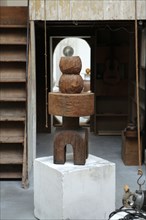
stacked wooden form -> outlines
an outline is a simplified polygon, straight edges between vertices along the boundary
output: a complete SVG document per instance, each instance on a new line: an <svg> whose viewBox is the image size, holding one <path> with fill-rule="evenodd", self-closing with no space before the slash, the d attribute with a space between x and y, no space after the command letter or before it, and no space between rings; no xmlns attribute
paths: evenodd
<svg viewBox="0 0 146 220"><path fill-rule="evenodd" d="M27 181L27 157L26 134L26 127L27 91L26 69L27 65L27 23L27 7L1 7L0 12L1 21L0 22L0 89L0 125L0 156L1 154L0 163L1 167L0 172L0 179L15 179L17 178L22 179L22 184L25 188Z"/></svg>

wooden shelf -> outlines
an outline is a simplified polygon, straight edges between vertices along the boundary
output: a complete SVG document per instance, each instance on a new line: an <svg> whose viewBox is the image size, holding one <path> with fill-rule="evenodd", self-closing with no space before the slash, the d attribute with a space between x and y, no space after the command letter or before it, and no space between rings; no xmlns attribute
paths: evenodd
<svg viewBox="0 0 146 220"><path fill-rule="evenodd" d="M5 78L0 78L0 83L23 83L24 82L25 84L26 80L25 78L7 78L3 77Z"/></svg>
<svg viewBox="0 0 146 220"><path fill-rule="evenodd" d="M0 97L0 101L3 102L25 102L26 100L26 98L21 97L23 98L19 97L21 98L17 98L13 97L15 98L11 97L5 97L7 98L3 97Z"/></svg>
<svg viewBox="0 0 146 220"><path fill-rule="evenodd" d="M5 116L7 115L3 116L0 115L0 121L25 121L25 117L20 117L19 114L16 118L16 116L9 116L11 115Z"/></svg>
<svg viewBox="0 0 146 220"><path fill-rule="evenodd" d="M26 30L24 29L8 29L4 28L0 30L0 45L26 45L27 41L26 34Z"/></svg>
<svg viewBox="0 0 146 220"><path fill-rule="evenodd" d="M17 29L15 28L19 29L23 29L21 28L26 29L27 27L27 25L26 24L22 25L24 24L20 25L22 24L0 24L0 28L4 28L13 29Z"/></svg>
<svg viewBox="0 0 146 220"><path fill-rule="evenodd" d="M24 137L12 136L1 136L0 139L0 143L24 143Z"/></svg>
<svg viewBox="0 0 146 220"><path fill-rule="evenodd" d="M0 179L11 179L15 178L13 179L18 179L22 178L22 165L18 164L15 165L11 164L12 165L6 164L1 164L0 175Z"/></svg>
<svg viewBox="0 0 146 220"><path fill-rule="evenodd" d="M127 114L120 113L118 114L114 113L116 114L110 113L104 113L106 114L102 113L104 114L100 113L95 115L98 117L126 117L129 115Z"/></svg>
<svg viewBox="0 0 146 220"><path fill-rule="evenodd" d="M1 84L0 95L0 101L26 101L26 90L25 85L21 84L17 84L13 83L15 84L11 84L11 86L8 84Z"/></svg>
<svg viewBox="0 0 146 220"><path fill-rule="evenodd" d="M120 130L121 131L116 130L110 131L112 130L107 131L109 130L105 131L107 130L98 130L98 135L104 135L102 136L106 135L104 136L109 135L117 136L116 135L118 136L121 135L122 131Z"/></svg>
<svg viewBox="0 0 146 220"><path fill-rule="evenodd" d="M23 147L18 145L19 146L12 144L14 145L10 145L10 144L6 146L4 145L2 145L0 149L1 149L0 162L0 164L22 164L23 162Z"/></svg>
<svg viewBox="0 0 146 220"><path fill-rule="evenodd" d="M0 117L3 118L1 117L8 118L26 118L26 108L25 110L26 103L24 102L14 103L16 102L1 102L0 105Z"/></svg>
<svg viewBox="0 0 146 220"><path fill-rule="evenodd" d="M4 44L2 47L1 45L0 56L0 62L26 62L26 47L22 46L11 46L11 45L6 47Z"/></svg>
<svg viewBox="0 0 146 220"><path fill-rule="evenodd" d="M1 83L6 82L6 83L11 82L9 83L14 82L26 82L26 63L24 63L12 62L12 63L10 62L6 64L7 63L2 62L0 65L0 81Z"/></svg>
<svg viewBox="0 0 146 220"><path fill-rule="evenodd" d="M26 154L27 150L26 137L26 128L27 96L26 72L27 58L27 30L28 32L27 25L28 13L29 7L5 7L1 7L0 24L0 103L1 107L0 108L0 164L1 167L0 172L0 179L11 179L22 178L22 185L26 188L27 176L27 158Z"/></svg>
<svg viewBox="0 0 146 220"><path fill-rule="evenodd" d="M114 45L112 49L113 49L114 57L118 62L118 73L120 78L119 82L115 84L110 83L104 81L104 76L106 65L106 61L111 58L111 51L110 40L108 36L104 38L105 42L105 46L97 46L96 56L96 75L94 79L95 80L94 84L95 100L95 113L94 117L95 121L95 130L98 135L121 135L121 131L125 128L128 120L128 75L129 55L129 46L125 45ZM106 45L108 41L109 45L107 47ZM120 43L123 41L120 39Z"/></svg>

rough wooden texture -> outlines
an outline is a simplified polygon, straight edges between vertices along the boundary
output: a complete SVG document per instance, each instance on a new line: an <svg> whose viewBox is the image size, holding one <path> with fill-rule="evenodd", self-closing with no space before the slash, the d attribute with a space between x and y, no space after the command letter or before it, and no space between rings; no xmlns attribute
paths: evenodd
<svg viewBox="0 0 146 220"><path fill-rule="evenodd" d="M124 134L124 132L122 132L122 159L125 165L134 166L138 165L138 142L137 137L126 137Z"/></svg>
<svg viewBox="0 0 146 220"><path fill-rule="evenodd" d="M27 40L26 35L27 37L26 33L26 29L16 29L16 28L12 30L13 29L3 28L0 32L0 44L6 45L10 44L10 45L14 44L15 45L26 45Z"/></svg>
<svg viewBox="0 0 146 220"><path fill-rule="evenodd" d="M25 101L26 97L26 89L24 85L20 84L14 85L16 84L11 85L11 88L10 86L6 84L2 84L1 86L0 95L0 101L16 101L14 100L18 101L16 100L20 101L18 100L22 101L20 100L24 101L23 100Z"/></svg>
<svg viewBox="0 0 146 220"><path fill-rule="evenodd" d="M27 7L1 7L0 12L0 25L7 25L7 26L9 25L26 26L27 20Z"/></svg>
<svg viewBox="0 0 146 220"><path fill-rule="evenodd" d="M82 66L82 64L81 60L79 56L72 56L70 57L61 57L59 65L60 69L63 74L79 74L81 70Z"/></svg>
<svg viewBox="0 0 146 220"><path fill-rule="evenodd" d="M66 130L58 132L55 137L54 144L54 163L57 164L64 164L66 160L66 148L67 144L71 144L73 148L74 162L75 165L84 165L87 157L88 157L88 134L87 129L82 129L84 130Z"/></svg>
<svg viewBox="0 0 146 220"><path fill-rule="evenodd" d="M49 105L49 114L61 116L71 117L75 117L86 116L94 114L94 95L93 93L89 93L71 94L65 94L58 92L50 92L49 95L48 99Z"/></svg>
<svg viewBox="0 0 146 220"><path fill-rule="evenodd" d="M27 32L27 19L28 7L2 7L0 11L0 45L1 48L0 53L0 83L1 81L0 98L1 105L0 114L0 140L2 160L0 160L1 169L0 174L0 178L22 178L22 184L25 188L27 184L27 174L28 170L27 165L28 158L27 157L26 118L27 102L26 70L27 62L26 58L27 50L26 46Z"/></svg>
<svg viewBox="0 0 146 220"><path fill-rule="evenodd" d="M14 45L7 45L7 48L5 45L1 45L0 56L0 63L1 61L4 62L26 62L26 47L23 45L22 45L18 47L17 47Z"/></svg>
<svg viewBox="0 0 146 220"><path fill-rule="evenodd" d="M63 20L61 21L70 20L74 20L72 21L79 20L131 20L135 19L135 1L129 0L79 0L81 1L73 0L68 1L66 0L60 0L56 1L52 0L47 0L45 5L45 0L30 0L30 20L44 20L44 7L46 10L46 19L49 20ZM146 19L146 10L144 10L146 7L146 0L137 0L137 15L138 19Z"/></svg>
<svg viewBox="0 0 146 220"><path fill-rule="evenodd" d="M59 88L62 93L66 93L71 94L81 93L81 92L83 89L83 80L81 76L80 75L72 74L71 75L67 74L62 74L64 75L61 75L59 82Z"/></svg>
<svg viewBox="0 0 146 220"><path fill-rule="evenodd" d="M16 63L10 63L4 64L6 63L1 63L0 66L0 82L25 82L26 80L26 75L25 77L26 71L26 67L25 63L17 63L17 66Z"/></svg>

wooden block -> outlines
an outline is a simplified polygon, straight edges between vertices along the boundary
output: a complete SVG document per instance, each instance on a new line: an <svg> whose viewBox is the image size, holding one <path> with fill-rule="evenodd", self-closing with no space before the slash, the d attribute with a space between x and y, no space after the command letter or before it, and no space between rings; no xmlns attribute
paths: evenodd
<svg viewBox="0 0 146 220"><path fill-rule="evenodd" d="M26 82L26 64L24 63L17 63L17 66L16 63L10 63L4 64L6 63L1 63L0 66L0 82Z"/></svg>
<svg viewBox="0 0 146 220"><path fill-rule="evenodd" d="M57 164L64 164L66 160L66 148L67 144L71 144L73 148L73 152L74 164L77 165L84 165L88 156L88 131L87 129L69 130L63 130L59 129L61 130L55 135L54 144L54 163Z"/></svg>
<svg viewBox="0 0 146 220"><path fill-rule="evenodd" d="M129 165L134 166L139 165L138 152L138 142L137 137L126 137L124 134L124 132L122 132L122 159L125 165Z"/></svg>
<svg viewBox="0 0 146 220"><path fill-rule="evenodd" d="M13 45L26 45L27 41L26 35L27 37L26 30L27 29L11 29L3 28L0 32L0 44L6 45L10 44L9 45L15 44Z"/></svg>
<svg viewBox="0 0 146 220"><path fill-rule="evenodd" d="M0 13L1 15L0 14L1 19L0 20L0 25L26 25L27 21L27 17L28 9L27 7L1 7Z"/></svg>
<svg viewBox="0 0 146 220"><path fill-rule="evenodd" d="M1 165L0 174L0 179L5 179L20 178L18 179L22 178L22 165L17 165L19 164L15 165L3 164Z"/></svg>
<svg viewBox="0 0 146 220"><path fill-rule="evenodd" d="M65 94L58 92L50 92L49 95L48 104L49 102L49 114L61 116L71 117L75 117L86 116L94 114L94 95L93 93L89 93L71 94Z"/></svg>

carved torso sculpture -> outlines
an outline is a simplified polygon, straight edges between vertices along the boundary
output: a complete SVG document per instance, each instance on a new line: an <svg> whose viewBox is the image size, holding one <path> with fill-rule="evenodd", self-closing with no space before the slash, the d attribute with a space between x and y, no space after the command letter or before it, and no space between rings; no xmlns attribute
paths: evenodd
<svg viewBox="0 0 146 220"><path fill-rule="evenodd" d="M81 69L82 65L81 60L79 56L70 56L65 57L61 57L59 65L61 70L62 74L59 81L59 92L49 92L49 113L53 115L63 116L63 124L55 136L54 143L54 163L59 164L64 164L66 160L66 148L67 144L72 144L73 150L74 164L79 165L84 165L88 156L88 133L87 129L81 128L79 124L79 117L84 116L92 115L94 112L94 93L82 92L83 88L83 80L80 74Z"/></svg>

